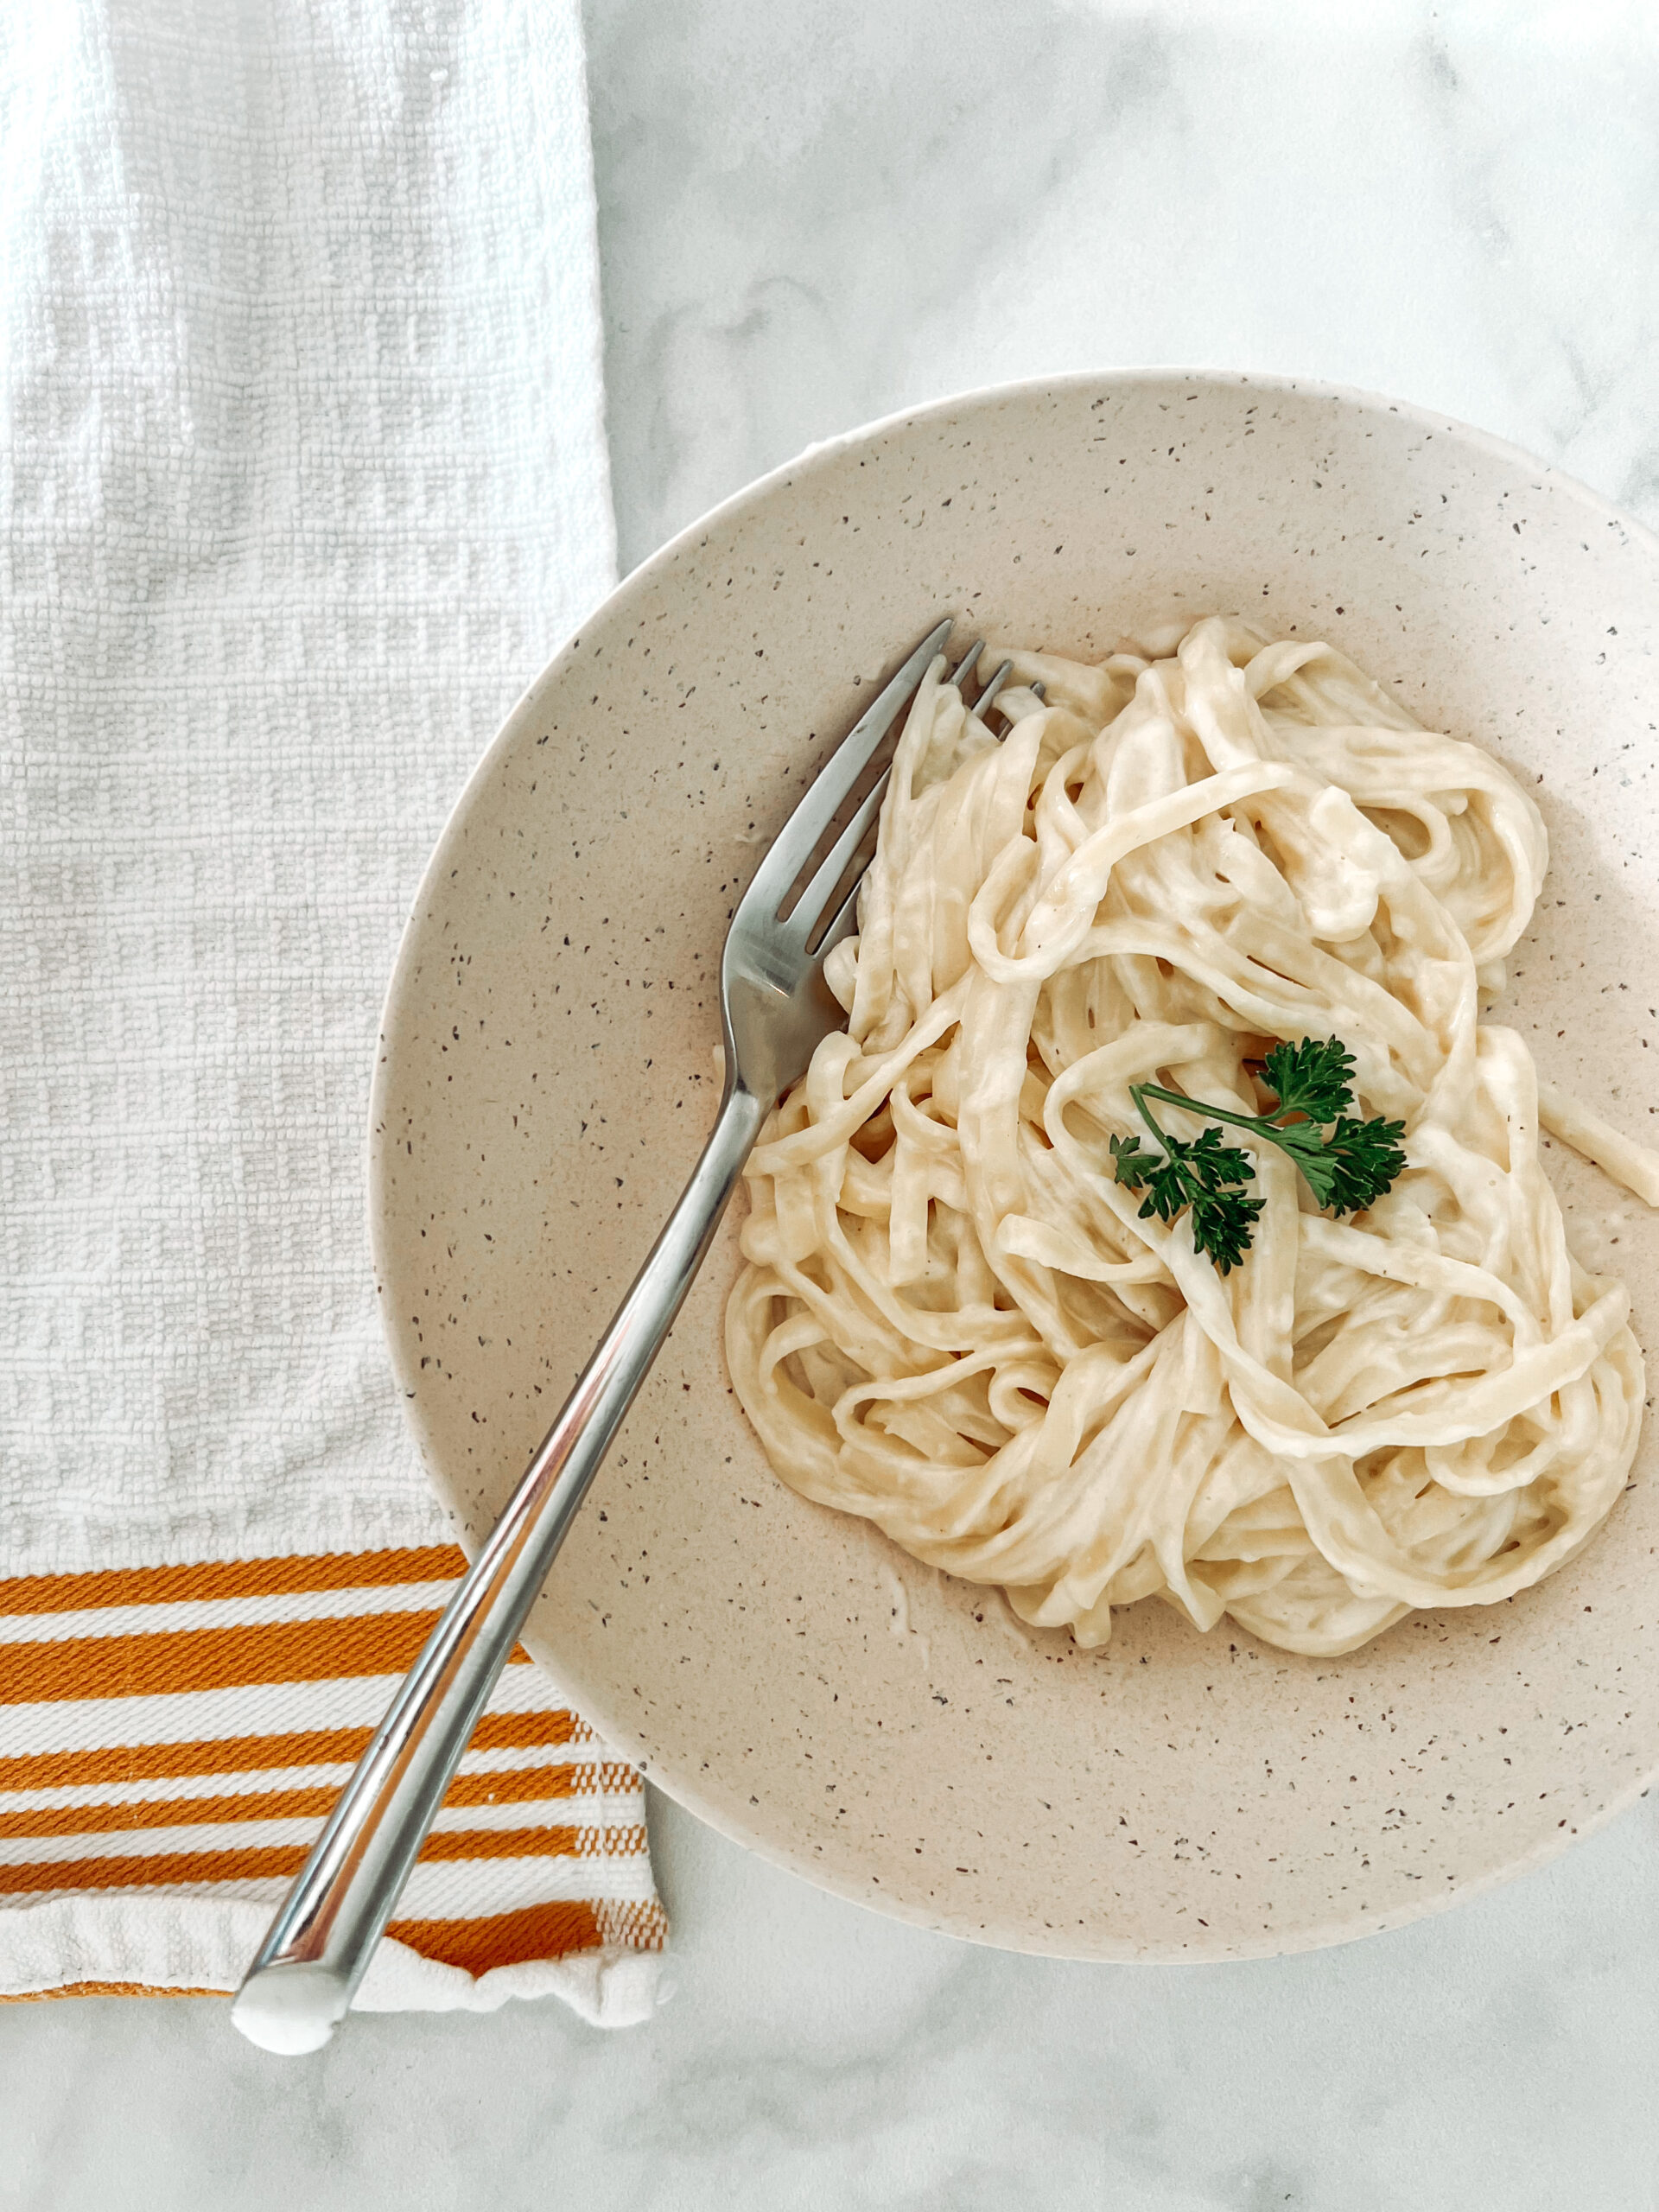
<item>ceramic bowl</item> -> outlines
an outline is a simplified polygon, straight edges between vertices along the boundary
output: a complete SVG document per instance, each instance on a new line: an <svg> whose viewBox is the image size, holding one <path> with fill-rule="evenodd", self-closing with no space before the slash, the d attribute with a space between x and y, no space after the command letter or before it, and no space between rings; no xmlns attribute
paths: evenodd
<svg viewBox="0 0 1659 2212"><path fill-rule="evenodd" d="M988 391L907 413L816 449L721 505L627 578L511 714L464 792L423 880L391 984L372 1106L372 1231L392 1354L429 1474L469 1547L484 1534L683 1184L718 1098L716 975L727 918L768 838L883 670L944 611L988 636L1090 658L1156 621L1236 610L1277 634L1331 638L1426 721L1487 745L1537 794L1553 839L1549 886L1499 1012L1532 1039L1540 1067L1639 1136L1655 1126L1659 937L1654 726L1659 719L1659 542L1586 492L1491 437L1407 406L1336 388L1232 375L1082 376ZM1508 1605L1414 1615L1352 1656L1316 1661L1265 1649L1228 1624L1205 1637L1154 1602L1124 1611L1103 1653L1019 1627L999 1597L923 1568L862 1524L801 1501L772 1476L725 1379L719 1319L737 1261L730 1217L534 1611L525 1640L596 1725L671 1795L728 1834L842 1895L963 1936L1068 1956L1173 1961L1279 1953L1399 1923L1551 1856L1637 1796L1659 1766L1659 1497L1650 1427L1630 1489L1581 1560ZM1547 1155L1583 1256L1629 1281L1637 1332L1659 1353L1659 1229L1648 1211L1557 1145Z"/></svg>

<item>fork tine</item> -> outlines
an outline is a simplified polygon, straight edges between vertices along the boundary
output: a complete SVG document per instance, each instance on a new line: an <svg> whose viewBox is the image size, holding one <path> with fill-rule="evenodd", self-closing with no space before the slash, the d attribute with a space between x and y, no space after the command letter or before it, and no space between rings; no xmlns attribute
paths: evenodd
<svg viewBox="0 0 1659 2212"><path fill-rule="evenodd" d="M814 915L833 891L880 810L890 777L890 770L884 771L855 817L802 893L787 925L804 943L811 936L812 921L798 931L796 926L804 912ZM864 873L862 869L824 932L817 950L820 957L848 933ZM984 639L975 640L946 680L960 690L973 672L983 652ZM969 711L978 714L993 703L1011 675L1012 662L1005 660L995 672L978 705ZM1030 686L1040 700L1045 695L1040 681Z"/></svg>
<svg viewBox="0 0 1659 2212"><path fill-rule="evenodd" d="M840 942L850 933L855 922L857 902L865 872L861 871L859 877L854 881L842 904L824 931L817 947L817 957L820 961Z"/></svg>
<svg viewBox="0 0 1659 2212"><path fill-rule="evenodd" d="M804 944L824 906L880 811L891 775L890 767L883 772L832 849L804 890L783 928Z"/></svg>
<svg viewBox="0 0 1659 2212"><path fill-rule="evenodd" d="M1012 675L1012 660L1005 660L995 671L976 704L972 711L983 719Z"/></svg>
<svg viewBox="0 0 1659 2212"><path fill-rule="evenodd" d="M805 791L753 878L745 899L771 899L773 912L877 748L921 682L928 666L948 639L953 620L946 617L919 642Z"/></svg>

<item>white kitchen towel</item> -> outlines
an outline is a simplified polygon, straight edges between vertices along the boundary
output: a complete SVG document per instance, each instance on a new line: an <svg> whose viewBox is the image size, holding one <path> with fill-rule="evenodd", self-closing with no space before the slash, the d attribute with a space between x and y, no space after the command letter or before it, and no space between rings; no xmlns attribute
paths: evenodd
<svg viewBox="0 0 1659 2212"><path fill-rule="evenodd" d="M377 1015L404 912L442 820L506 705L613 581L594 201L577 0L11 0L0 18L0 1070L4 1120L0 1160L0 1578L60 1577L208 1562L420 1550L448 1535L404 1432L377 1320L363 1220L362 1146ZM120 1981L120 1961L77 1959L79 1979Z"/></svg>

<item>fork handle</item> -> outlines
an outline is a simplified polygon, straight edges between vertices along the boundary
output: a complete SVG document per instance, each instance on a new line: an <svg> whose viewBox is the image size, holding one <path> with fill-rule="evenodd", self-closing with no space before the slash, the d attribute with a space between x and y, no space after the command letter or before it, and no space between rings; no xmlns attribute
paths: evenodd
<svg viewBox="0 0 1659 2212"><path fill-rule="evenodd" d="M296 2054L324 2045L346 2012L497 1681L584 1496L691 1285L770 1105L730 1078L717 1121L683 1194L492 1533L454 1592L358 1765L276 1917L232 2003L233 2022L251 2041L271 2051Z"/></svg>

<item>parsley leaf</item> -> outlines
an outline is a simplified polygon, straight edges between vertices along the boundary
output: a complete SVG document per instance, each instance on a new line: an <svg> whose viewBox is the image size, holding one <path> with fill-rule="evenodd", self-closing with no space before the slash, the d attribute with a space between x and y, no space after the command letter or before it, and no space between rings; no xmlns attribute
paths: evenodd
<svg viewBox="0 0 1659 2212"><path fill-rule="evenodd" d="M1296 1044L1277 1043L1264 1058L1262 1083L1279 1098L1274 1118L1300 1112L1311 1122L1325 1124L1351 1107L1355 1060L1339 1039L1306 1039Z"/></svg>
<svg viewBox="0 0 1659 2212"><path fill-rule="evenodd" d="M1329 1196L1321 1199L1338 1213L1362 1211L1387 1192L1408 1163L1399 1142L1404 1133L1404 1123L1377 1117L1363 1122L1346 1117L1337 1122L1326 1144L1332 1167L1332 1183Z"/></svg>
<svg viewBox="0 0 1659 2212"><path fill-rule="evenodd" d="M1331 1205L1336 1169L1329 1156L1325 1140L1317 1122L1306 1121L1287 1125L1274 1131L1263 1129L1295 1162L1322 1206Z"/></svg>
<svg viewBox="0 0 1659 2212"><path fill-rule="evenodd" d="M1224 1198L1197 1199L1192 1208L1195 1251L1211 1255L1219 1273L1224 1275L1238 1264L1251 1244L1255 1222L1264 1208L1265 1201L1231 1193Z"/></svg>
<svg viewBox="0 0 1659 2212"><path fill-rule="evenodd" d="M1170 1221L1188 1206L1192 1206L1195 1249L1210 1253L1223 1274L1230 1271L1250 1244L1253 1224L1262 1210L1264 1200L1242 1197L1236 1187L1249 1182L1255 1170L1249 1154L1224 1142L1220 1128L1208 1128L1189 1141L1157 1130L1166 1150L1162 1157L1143 1148L1140 1136L1110 1140L1116 1177L1120 1185L1147 1192L1139 1216Z"/></svg>

